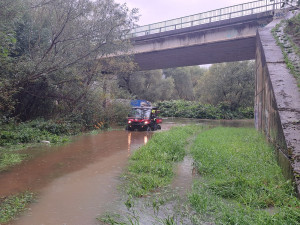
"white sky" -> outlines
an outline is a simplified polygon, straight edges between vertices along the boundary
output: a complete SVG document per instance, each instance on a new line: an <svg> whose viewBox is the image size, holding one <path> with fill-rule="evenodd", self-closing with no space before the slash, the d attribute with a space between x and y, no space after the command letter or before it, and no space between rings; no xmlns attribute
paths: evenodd
<svg viewBox="0 0 300 225"><path fill-rule="evenodd" d="M115 0L115 2L122 3L126 3L130 9L134 8L138 8L139 10L140 19L138 23L140 25L145 25L158 22L176 18L186 16L203 12L216 9L230 6L247 2L256 1L254 0Z"/></svg>

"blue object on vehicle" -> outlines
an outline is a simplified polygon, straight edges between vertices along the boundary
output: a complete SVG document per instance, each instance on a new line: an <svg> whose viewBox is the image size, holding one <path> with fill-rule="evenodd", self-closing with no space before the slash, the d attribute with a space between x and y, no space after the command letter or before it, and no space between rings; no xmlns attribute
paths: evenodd
<svg viewBox="0 0 300 225"><path fill-rule="evenodd" d="M131 100L131 107L135 107L148 106L150 107L151 105L152 104L148 101L144 100Z"/></svg>

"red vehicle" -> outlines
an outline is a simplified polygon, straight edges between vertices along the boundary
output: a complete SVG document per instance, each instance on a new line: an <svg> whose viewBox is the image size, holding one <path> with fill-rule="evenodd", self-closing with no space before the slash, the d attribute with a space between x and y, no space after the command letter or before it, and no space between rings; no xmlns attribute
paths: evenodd
<svg viewBox="0 0 300 225"><path fill-rule="evenodd" d="M161 129L160 123L162 123L162 119L158 117L159 109L155 107L144 106L146 107L133 107L128 117L126 129L131 131L135 130L139 130L154 131L158 129Z"/></svg>

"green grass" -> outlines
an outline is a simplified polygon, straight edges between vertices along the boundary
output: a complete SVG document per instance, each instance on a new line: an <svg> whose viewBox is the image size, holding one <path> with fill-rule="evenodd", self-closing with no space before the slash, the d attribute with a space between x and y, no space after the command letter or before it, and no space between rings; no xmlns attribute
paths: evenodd
<svg viewBox="0 0 300 225"><path fill-rule="evenodd" d="M0 151L0 172L4 170L9 167L13 166L20 163L21 162L26 158L27 158L27 155L25 154L11 153L13 152L7 153L1 153Z"/></svg>
<svg viewBox="0 0 300 225"><path fill-rule="evenodd" d="M3 223L5 223L12 220L13 219L21 212L25 210L28 204L32 202L34 198L34 194L29 192L26 192L24 193L12 196L2 199L0 197L0 224Z"/></svg>
<svg viewBox="0 0 300 225"><path fill-rule="evenodd" d="M125 175L126 181L127 179L126 186L127 194L138 197L146 194L156 188L161 187L170 183L174 175L173 168L176 162L183 160L186 153L185 151L185 147L187 143L187 139L195 133L203 129L202 127L193 125L195 126L176 127L168 131L156 133L147 144L135 152L131 157L129 161L128 171Z"/></svg>
<svg viewBox="0 0 300 225"><path fill-rule="evenodd" d="M295 196L294 190L290 181L286 181L283 176L280 168L276 162L273 149L266 142L262 135L258 133L255 129L247 128L215 128L202 133L197 137L191 152L195 161L198 171L203 180L195 182L192 193L189 196L189 201L194 208L204 219L209 220L217 224L299 224L300 218L300 202ZM274 211L271 214L268 210Z"/></svg>

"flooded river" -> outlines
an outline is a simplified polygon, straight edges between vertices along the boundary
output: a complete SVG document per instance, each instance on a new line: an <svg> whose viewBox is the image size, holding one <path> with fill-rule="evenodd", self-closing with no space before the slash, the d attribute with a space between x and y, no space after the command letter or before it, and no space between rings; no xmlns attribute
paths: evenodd
<svg viewBox="0 0 300 225"><path fill-rule="evenodd" d="M119 178L127 162L128 158L133 151L145 143L151 138L152 132L129 132L121 130L104 132L96 135L89 135L78 137L71 143L58 147L47 147L36 157L6 172L0 173L0 197L5 196L27 190L37 192L38 197L36 202L30 205L30 209L19 218L11 224L16 225L89 225L99 224L95 218L105 212L107 205L118 200L119 196L117 187L120 182ZM226 126L253 126L253 121L221 121L178 119L166 119L162 126L163 130L167 130L172 126L179 124L200 123L211 125Z"/></svg>

